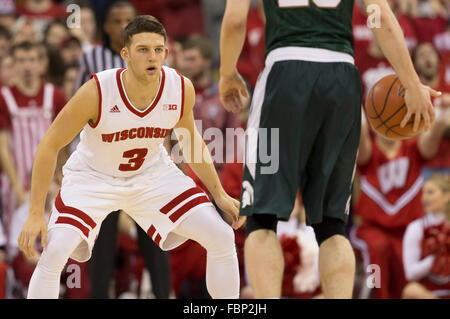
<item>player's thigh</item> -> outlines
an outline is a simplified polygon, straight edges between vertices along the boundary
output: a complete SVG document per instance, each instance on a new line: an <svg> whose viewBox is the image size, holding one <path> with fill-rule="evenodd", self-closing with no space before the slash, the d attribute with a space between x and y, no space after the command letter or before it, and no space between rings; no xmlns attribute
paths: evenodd
<svg viewBox="0 0 450 319"><path fill-rule="evenodd" d="M192 213L204 207L214 207L205 192L197 186L191 178L185 175L170 161L162 161L157 168L162 173L157 175L144 175L140 176L135 189L134 194L129 200L124 210L148 234L157 245L164 250L169 250L176 247L184 242L187 238L177 235L173 232L176 227Z"/></svg>
<svg viewBox="0 0 450 319"><path fill-rule="evenodd" d="M298 175L299 163L311 147L313 138L307 138L315 135L318 128L309 124L314 122L316 114L308 110L309 96L316 76L303 61L281 61L267 67L261 75L254 93L247 130L246 151L241 199L241 215L249 216L255 214L275 214L280 219L287 220L292 210L298 188Z"/></svg>

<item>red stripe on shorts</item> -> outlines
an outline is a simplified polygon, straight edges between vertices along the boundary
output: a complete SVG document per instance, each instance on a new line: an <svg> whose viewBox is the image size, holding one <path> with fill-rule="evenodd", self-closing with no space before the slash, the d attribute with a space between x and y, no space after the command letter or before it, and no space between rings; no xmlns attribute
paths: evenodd
<svg viewBox="0 0 450 319"><path fill-rule="evenodd" d="M160 233L159 235L158 233L155 239L155 243L159 246L161 239Z"/></svg>
<svg viewBox="0 0 450 319"><path fill-rule="evenodd" d="M152 238L154 233L155 233L156 230L154 226L152 224L151 226L147 231L148 236L151 238Z"/></svg>
<svg viewBox="0 0 450 319"><path fill-rule="evenodd" d="M69 224L74 226L80 230L81 230L83 234L87 237L89 236L89 229L81 223L78 221L69 217L59 216L56 222L56 224Z"/></svg>
<svg viewBox="0 0 450 319"><path fill-rule="evenodd" d="M196 198L195 198L185 204L177 210L172 214L171 214L169 218L174 223L183 215L188 211L198 205L204 203L210 202L207 196L201 196Z"/></svg>
<svg viewBox="0 0 450 319"><path fill-rule="evenodd" d="M92 228L95 228L96 224L93 219L88 216L87 214L76 208L68 206L65 205L62 200L59 192L57 197L55 201L55 206L59 212L60 213L71 214L78 217L79 218Z"/></svg>
<svg viewBox="0 0 450 319"><path fill-rule="evenodd" d="M176 197L167 204L162 208L159 210L163 213L166 214L175 207L183 201L190 197L191 196L200 193L204 193L201 189L197 187L193 187L193 188L187 190Z"/></svg>

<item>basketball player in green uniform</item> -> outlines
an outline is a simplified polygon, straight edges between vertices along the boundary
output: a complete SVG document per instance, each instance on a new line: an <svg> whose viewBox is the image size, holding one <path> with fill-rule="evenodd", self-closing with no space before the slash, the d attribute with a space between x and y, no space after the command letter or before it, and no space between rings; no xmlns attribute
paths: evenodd
<svg viewBox="0 0 450 319"><path fill-rule="evenodd" d="M288 220L293 207L297 190L301 190L306 211L307 224L313 226L319 246L319 270L325 298L351 298L354 284L355 260L352 248L345 235L356 157L360 136L361 110L361 85L358 69L354 66L353 53L352 22L353 0L263 0L266 22L265 34L266 52L266 65L259 78L254 91L247 128L247 138L240 214L247 217L247 236L245 244L245 261L255 298L280 298L284 263L282 251L276 236L277 220ZM425 121L425 131L434 122L434 113L429 96L440 94L421 84L412 64L402 31L386 0L364 0L366 6L373 11L373 33L383 52L395 70L406 91L405 96L408 112L402 123L402 128L411 117L416 131L421 120ZM239 112L248 94L243 80L236 70L236 64L244 42L250 0L228 0L221 30L220 92L223 105L228 111ZM275 149L273 143L278 143L279 163L268 163L261 155L261 151Z"/></svg>

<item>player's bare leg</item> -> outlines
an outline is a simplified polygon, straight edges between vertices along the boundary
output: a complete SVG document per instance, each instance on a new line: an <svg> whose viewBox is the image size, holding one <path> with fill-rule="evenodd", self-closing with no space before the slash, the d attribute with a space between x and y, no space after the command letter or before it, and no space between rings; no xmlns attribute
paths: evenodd
<svg viewBox="0 0 450 319"><path fill-rule="evenodd" d="M402 293L402 298L405 299L439 299L431 293L428 289L422 285L416 282L412 282L412 283L407 284Z"/></svg>
<svg viewBox="0 0 450 319"><path fill-rule="evenodd" d="M274 231L265 229L259 229L250 233L245 242L244 252L245 256L245 262L253 292L255 298L281 298L282 279L284 271L284 256L278 239Z"/></svg>
<svg viewBox="0 0 450 319"><path fill-rule="evenodd" d="M335 235L325 240L320 246L319 253L319 270L324 298L329 299L348 299L352 298L354 284L355 270L355 258L352 246L351 245L347 238L341 235Z"/></svg>

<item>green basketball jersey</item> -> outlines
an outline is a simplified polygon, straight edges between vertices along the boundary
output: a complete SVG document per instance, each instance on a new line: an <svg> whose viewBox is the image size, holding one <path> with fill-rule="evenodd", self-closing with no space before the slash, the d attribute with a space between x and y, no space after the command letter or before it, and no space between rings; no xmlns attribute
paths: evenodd
<svg viewBox="0 0 450 319"><path fill-rule="evenodd" d="M265 14L266 18L265 39L266 47L265 53L266 57L270 51L279 47L294 46L320 48L349 53L353 56L352 19L354 0L263 0Z"/></svg>

